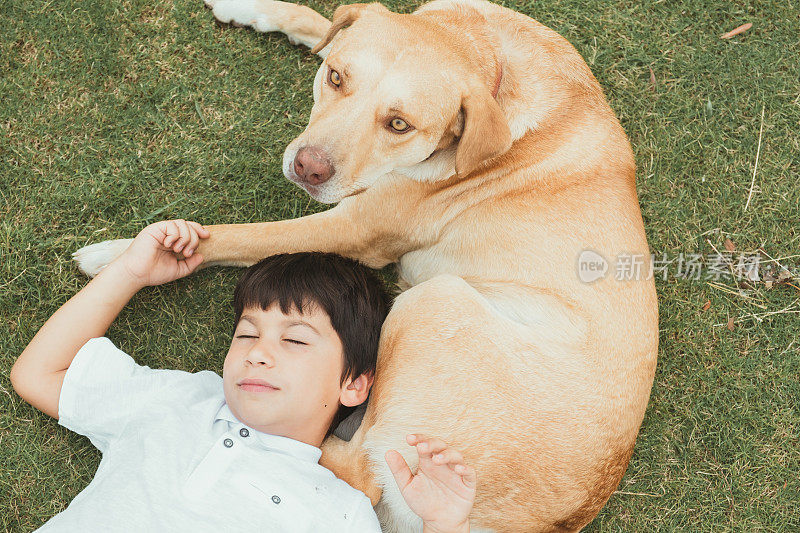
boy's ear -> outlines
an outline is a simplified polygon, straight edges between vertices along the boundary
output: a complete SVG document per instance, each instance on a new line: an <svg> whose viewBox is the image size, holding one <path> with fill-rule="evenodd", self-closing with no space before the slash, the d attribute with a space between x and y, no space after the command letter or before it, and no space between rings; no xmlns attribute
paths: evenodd
<svg viewBox="0 0 800 533"><path fill-rule="evenodd" d="M370 373L364 373L354 379L350 378L343 384L340 396L340 403L347 407L353 407L362 404L367 398L373 382L374 374Z"/></svg>

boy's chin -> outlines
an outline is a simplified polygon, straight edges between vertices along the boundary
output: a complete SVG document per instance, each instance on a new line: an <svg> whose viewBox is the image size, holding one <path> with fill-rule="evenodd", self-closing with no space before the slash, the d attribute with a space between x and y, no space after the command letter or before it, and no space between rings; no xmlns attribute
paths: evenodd
<svg viewBox="0 0 800 533"><path fill-rule="evenodd" d="M274 433L267 429L275 426L279 421L270 413L265 413L266 410L263 404L246 402L242 402L237 399L232 400L226 396L226 402L229 408L238 421L252 428L265 433Z"/></svg>
<svg viewBox="0 0 800 533"><path fill-rule="evenodd" d="M287 420L286 417L281 417L279 413L265 412L269 409L262 404L242 404L234 401L234 404L229 404L229 408L238 421L245 425L262 433L296 439L292 430L292 424L297 422L296 419Z"/></svg>

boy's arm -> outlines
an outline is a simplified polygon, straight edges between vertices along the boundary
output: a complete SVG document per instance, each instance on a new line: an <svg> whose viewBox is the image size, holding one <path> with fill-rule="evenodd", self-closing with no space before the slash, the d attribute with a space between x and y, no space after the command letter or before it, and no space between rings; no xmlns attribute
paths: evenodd
<svg viewBox="0 0 800 533"><path fill-rule="evenodd" d="M466 464L461 453L439 439L416 434L406 436L408 444L415 447L419 458L417 472L413 474L401 454L394 450L387 451L385 458L403 497L413 512L423 519L423 533L466 533L470 531L469 515L475 500L477 481L475 470Z"/></svg>
<svg viewBox="0 0 800 533"><path fill-rule="evenodd" d="M197 223L179 220L155 223L144 229L122 256L107 266L85 287L60 308L43 326L22 353L12 368L10 377L14 389L25 401L54 418L58 418L58 408L61 389L66 372L79 350L89 339L102 336L133 295L144 286L161 284L184 276L193 271L203 259L199 254L191 257L201 238L208 237L208 232ZM186 260L176 254L182 251Z"/></svg>
<svg viewBox="0 0 800 533"><path fill-rule="evenodd" d="M86 286L61 307L42 327L22 353L11 370L11 382L17 393L28 403L47 414L57 419L60 393L65 373L78 351L89 339L102 336L129 300L141 287L115 262L104 269Z"/></svg>

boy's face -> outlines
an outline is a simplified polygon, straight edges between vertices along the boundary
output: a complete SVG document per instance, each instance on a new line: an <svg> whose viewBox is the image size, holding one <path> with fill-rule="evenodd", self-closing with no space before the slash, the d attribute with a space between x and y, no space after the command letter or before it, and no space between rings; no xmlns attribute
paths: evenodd
<svg viewBox="0 0 800 533"><path fill-rule="evenodd" d="M262 432L288 437L316 446L320 445L343 398L348 398L348 390L351 380L340 383L343 366L343 346L326 313L314 305L303 314L295 309L284 315L277 302L265 311L259 308L246 308L243 312L224 363L223 378L225 399L233 414L243 423Z"/></svg>

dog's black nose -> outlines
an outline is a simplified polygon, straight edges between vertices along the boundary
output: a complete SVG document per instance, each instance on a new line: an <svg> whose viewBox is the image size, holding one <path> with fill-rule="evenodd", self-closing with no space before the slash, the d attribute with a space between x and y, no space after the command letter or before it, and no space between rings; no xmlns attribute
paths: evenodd
<svg viewBox="0 0 800 533"><path fill-rule="evenodd" d="M301 148L298 151L294 160L294 172L301 181L308 184L316 186L326 182L334 175L334 169L326 152L319 148L311 146Z"/></svg>

